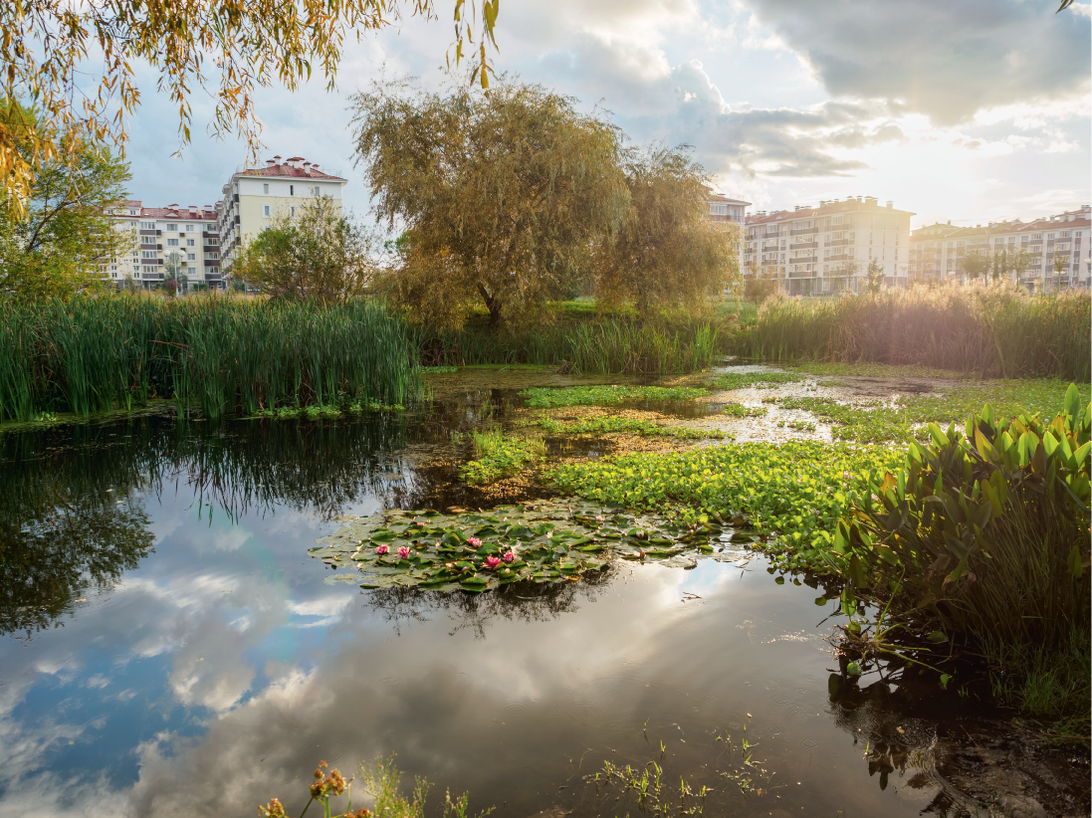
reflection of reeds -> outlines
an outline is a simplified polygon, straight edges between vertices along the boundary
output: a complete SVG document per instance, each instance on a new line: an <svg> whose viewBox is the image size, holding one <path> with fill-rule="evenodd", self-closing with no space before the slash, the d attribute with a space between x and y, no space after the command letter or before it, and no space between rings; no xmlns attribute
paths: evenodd
<svg viewBox="0 0 1092 818"><path fill-rule="evenodd" d="M820 300L774 298L767 301L760 310L757 322L741 336L741 351L758 358L779 361L804 360L854 361L918 365L990 376L1014 377L1047 376L1088 381L1090 372L1092 325L1089 291L1071 291L1034 296L1002 287L981 285L962 287L952 285L930 289L890 290L880 294Z"/></svg>
<svg viewBox="0 0 1092 818"><path fill-rule="evenodd" d="M184 404L198 406L206 416L312 404L405 403L419 392L419 379L405 324L376 302L354 302L342 305L262 302L213 297L157 300L120 295L27 306L0 302L0 420L27 420L44 411L67 411L86 416L94 412L143 405L151 396L172 397Z"/></svg>
<svg viewBox="0 0 1092 818"><path fill-rule="evenodd" d="M576 323L567 322L498 335L491 331L483 332L471 327L457 331L436 332L421 328L415 331L424 364L434 365L512 364L517 363L551 365L569 364L574 371L589 374L627 373L647 373L664 374L696 371L710 366L718 354L718 330L708 322L697 321L669 327L655 326L613 316Z"/></svg>

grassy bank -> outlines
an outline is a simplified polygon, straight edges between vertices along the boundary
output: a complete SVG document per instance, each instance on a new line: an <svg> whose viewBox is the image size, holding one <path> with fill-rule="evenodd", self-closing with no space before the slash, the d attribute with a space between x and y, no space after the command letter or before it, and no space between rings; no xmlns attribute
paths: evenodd
<svg viewBox="0 0 1092 818"><path fill-rule="evenodd" d="M809 360L867 362L928 367L988 377L1052 377L1088 382L1092 357L1092 299L1086 290L1034 296L992 285L950 286L931 289L891 290L878 294L819 300L772 298L764 303L754 324L739 334L734 347L739 354L770 361L789 362Z"/></svg>
<svg viewBox="0 0 1092 818"><path fill-rule="evenodd" d="M0 420L26 421L48 412L70 412L79 415L143 406L153 397L170 398L209 417L307 405L404 404L420 389L419 373L405 322L391 316L381 302L354 302L338 306L306 302L273 302L216 297L159 300L121 294L34 305L0 302Z"/></svg>

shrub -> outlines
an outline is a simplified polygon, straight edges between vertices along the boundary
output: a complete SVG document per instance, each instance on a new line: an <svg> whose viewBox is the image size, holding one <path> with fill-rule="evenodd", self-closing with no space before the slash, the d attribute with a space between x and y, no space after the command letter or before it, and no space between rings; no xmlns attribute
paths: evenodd
<svg viewBox="0 0 1092 818"><path fill-rule="evenodd" d="M1082 406L1075 384L1066 393L1064 411L1048 423L1026 413L1001 423L988 405L967 420L964 433L930 424L931 445L911 442L902 470L886 473L839 523L833 550L850 557L844 573L855 586L895 594L903 618L930 627L961 633L980 645L994 639L1011 645L1060 644L1076 629L1087 632L1090 612L1089 549L1089 470L1091 405Z"/></svg>

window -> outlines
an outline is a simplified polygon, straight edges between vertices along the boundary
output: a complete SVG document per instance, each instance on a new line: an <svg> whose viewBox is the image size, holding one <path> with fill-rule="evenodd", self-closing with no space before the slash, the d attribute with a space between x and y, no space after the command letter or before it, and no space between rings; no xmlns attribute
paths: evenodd
<svg viewBox="0 0 1092 818"><path fill-rule="evenodd" d="M1068 231L1063 231L1058 234L1059 238L1069 238L1070 236L1070 231L1066 230Z"/></svg>
<svg viewBox="0 0 1092 818"><path fill-rule="evenodd" d="M178 228L177 223L167 223L165 227L166 230L174 232L177 232Z"/></svg>
<svg viewBox="0 0 1092 818"><path fill-rule="evenodd" d="M321 195L320 186L316 185L313 189L313 196L318 197ZM722 206L723 212L726 213L727 211L727 206Z"/></svg>
<svg viewBox="0 0 1092 818"><path fill-rule="evenodd" d="M169 238L167 241L167 246L172 247L179 247L179 239L175 238Z"/></svg>
<svg viewBox="0 0 1092 818"><path fill-rule="evenodd" d="M290 196L294 196L294 185L290 184L289 188L290 190Z"/></svg>
<svg viewBox="0 0 1092 818"><path fill-rule="evenodd" d="M150 266L146 265L142 267L142 273L155 273L159 270L158 266Z"/></svg>
<svg viewBox="0 0 1092 818"><path fill-rule="evenodd" d="M196 275L197 273L197 268L192 266L187 268L188 274L191 275Z"/></svg>
<svg viewBox="0 0 1092 818"><path fill-rule="evenodd" d="M155 221L141 221L140 224L140 229L147 230L155 230Z"/></svg>
<svg viewBox="0 0 1092 818"><path fill-rule="evenodd" d="M140 252L143 259L155 259L157 256L157 252L153 250L144 250Z"/></svg>
<svg viewBox="0 0 1092 818"><path fill-rule="evenodd" d="M271 215L271 205L263 205L263 216L268 219Z"/></svg>
<svg viewBox="0 0 1092 818"><path fill-rule="evenodd" d="M290 218L294 218L296 214L296 212L295 214L296 209L293 205L289 210L290 210Z"/></svg>
<svg viewBox="0 0 1092 818"><path fill-rule="evenodd" d="M130 210L129 213L129 215L133 216L137 215L137 211L135 210Z"/></svg>
<svg viewBox="0 0 1092 818"><path fill-rule="evenodd" d="M185 232L189 233L190 232L194 232L194 225L192 224L189 224L185 225Z"/></svg>
<svg viewBox="0 0 1092 818"><path fill-rule="evenodd" d="M263 183L263 194L268 195L269 193L269 184L267 183Z"/></svg>
<svg viewBox="0 0 1092 818"><path fill-rule="evenodd" d="M195 261L197 256L193 253L187 253L187 261Z"/></svg>

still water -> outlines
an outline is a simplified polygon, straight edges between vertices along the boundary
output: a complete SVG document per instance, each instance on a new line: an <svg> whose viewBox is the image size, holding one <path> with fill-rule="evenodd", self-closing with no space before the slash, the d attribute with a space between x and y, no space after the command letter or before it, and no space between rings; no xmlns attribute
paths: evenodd
<svg viewBox="0 0 1092 818"><path fill-rule="evenodd" d="M435 507L476 501L450 482L455 466L437 455L452 432L502 410L511 393L443 393L428 415L311 421L178 422L169 415L0 436L0 816L248 816L275 795L298 815L311 771L321 758L349 773L364 761L396 753L399 768L432 781L434 808L446 790L471 793L471 807L522 818L555 807L581 817L628 809L583 780L609 761L637 766L657 760L670 780L711 787L705 814L752 816L914 815L959 808L961 798L936 770L937 722L913 713L930 696L874 684L864 692L832 693L827 680L836 667L813 587L776 584L761 559L741 554L736 564L703 560L694 571L628 564L609 569L590 582L524 587L478 596L401 591L363 591L350 583L324 583L331 569L306 554L316 539L336 529L338 514L366 515L387 507ZM752 746L762 793L744 797L723 773L738 769L743 738Z"/></svg>

